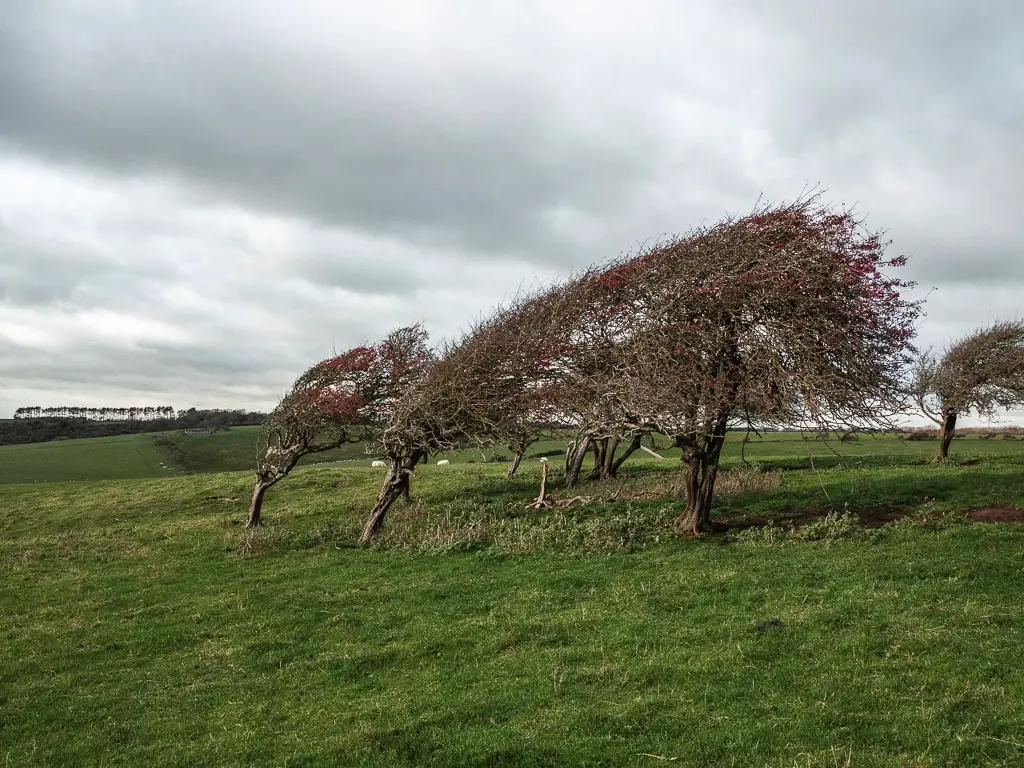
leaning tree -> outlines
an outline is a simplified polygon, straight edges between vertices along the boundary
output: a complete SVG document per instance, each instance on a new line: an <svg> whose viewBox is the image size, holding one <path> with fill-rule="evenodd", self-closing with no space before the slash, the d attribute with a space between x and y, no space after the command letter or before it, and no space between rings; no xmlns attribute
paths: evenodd
<svg viewBox="0 0 1024 768"><path fill-rule="evenodd" d="M583 462L589 451L594 451L594 467L588 479L615 477L619 468L640 446L642 437L652 428L621 395L622 347L647 320L648 281L640 274L645 261L642 255L636 258L628 258L586 270L567 283L562 291L567 298L562 313L563 343L557 345L555 358L546 362L546 370L551 375L550 398L565 422L576 427L576 435L566 455L566 483L569 487L578 481Z"/></svg>
<svg viewBox="0 0 1024 768"><path fill-rule="evenodd" d="M456 342L446 346L430 369L396 403L388 424L377 439L379 450L389 458L389 468L376 501L363 528L360 541L366 542L380 530L390 506L402 495L408 495L411 476L422 457L475 443L519 446L558 417L550 403L551 379L558 374L547 365L562 335L562 325L567 299L558 286L535 295L523 294L476 323Z"/></svg>
<svg viewBox="0 0 1024 768"><path fill-rule="evenodd" d="M1024 407L1024 320L998 321L988 328L975 331L948 347L940 358L929 350L917 360L913 390L917 404L923 413L940 427L940 458L947 459L958 417L973 412L983 417L993 418L998 410Z"/></svg>
<svg viewBox="0 0 1024 768"><path fill-rule="evenodd" d="M766 427L781 424L850 429L884 425L902 408L903 375L914 351L911 342L920 305L899 296L908 283L885 274L885 268L903 266L904 257L886 258L881 236L863 231L862 224L848 212L836 212L811 198L775 207L763 207L748 216L720 223L653 246L605 271L603 279L610 302L623 305L632 321L611 351L615 359L604 373L602 408L613 414L611 421L634 431L656 431L672 436L686 466L686 505L675 524L689 536L710 530L710 510L722 447L729 426L744 421Z"/></svg>
<svg viewBox="0 0 1024 768"><path fill-rule="evenodd" d="M420 325L397 329L375 346L361 346L319 362L299 376L289 391L265 421L263 438L257 460L256 478L246 526L260 525L263 499L267 490L285 478L303 456L333 449L347 442L362 442L372 437L389 419L395 403L412 384L423 375L432 358L427 342L427 334Z"/></svg>

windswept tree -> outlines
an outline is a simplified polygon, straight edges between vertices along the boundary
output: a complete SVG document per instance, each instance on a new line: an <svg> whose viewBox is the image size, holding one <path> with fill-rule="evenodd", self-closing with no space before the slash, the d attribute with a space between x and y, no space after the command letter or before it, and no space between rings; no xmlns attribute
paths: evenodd
<svg viewBox="0 0 1024 768"><path fill-rule="evenodd" d="M535 443L553 433L558 424L557 413L552 411L552 393L548 387L540 383L524 391L522 412L515 417L515 422L507 431L505 443L513 455L512 461L506 473L506 478L512 478L517 474L527 449Z"/></svg>
<svg viewBox="0 0 1024 768"><path fill-rule="evenodd" d="M610 429L665 433L672 436L686 466L686 505L675 524L690 536L710 529L710 511L721 452L728 426L742 422L762 425L813 425L819 429L852 429L887 425L900 409L904 373L914 351L911 342L920 306L899 296L909 284L886 274L885 269L904 265L904 257L886 258L879 234L867 233L851 214L834 212L812 198L768 208L664 242L605 270L599 281L624 324L610 350L613 362L598 373L600 382L587 397L600 397L601 413Z"/></svg>
<svg viewBox="0 0 1024 768"><path fill-rule="evenodd" d="M940 427L940 458L948 458L958 417L973 412L983 417L993 418L999 410L1024 407L1024 320L999 321L986 329L977 330L948 347L940 358L928 350L918 359L913 388L916 401L923 413Z"/></svg>
<svg viewBox="0 0 1024 768"><path fill-rule="evenodd" d="M594 467L589 478L615 477L620 466L637 449L649 428L622 398L617 379L621 376L622 346L646 320L647 281L642 272L643 259L626 259L601 268L592 268L573 278L562 289L565 298L559 322L563 330L562 343L556 345L554 356L545 362L545 372L549 379L549 400L561 415L563 422L575 426L577 433L566 455L566 485L571 486L579 480L583 462L589 452L594 451Z"/></svg>
<svg viewBox="0 0 1024 768"><path fill-rule="evenodd" d="M285 478L303 456L333 449L347 442L361 442L371 438L389 421L395 402L424 373L433 356L427 346L427 335L420 325L397 329L375 346L361 346L317 363L302 374L265 421L263 442L257 460L256 479L246 526L260 525L263 498L267 490Z"/></svg>
<svg viewBox="0 0 1024 768"><path fill-rule="evenodd" d="M509 441L540 392L552 422L575 425L579 434L566 478L573 483L587 452L597 445L596 475L611 474L647 433L671 435L685 462L687 500L676 526L690 536L708 530L715 482L727 427L746 421L751 426L798 425L829 431L891 426L893 416L905 408L905 372L916 351L911 344L920 307L899 294L910 284L886 273L906 263L903 257L885 258L885 244L849 213L837 213L811 197L732 219L647 248L496 311L445 352L431 371L400 402L381 440L392 467L361 536L364 541L377 531L390 504L408 489L409 476L422 454L462 445L471 440Z"/></svg>
<svg viewBox="0 0 1024 768"><path fill-rule="evenodd" d="M524 445L536 431L555 419L545 391L550 383L545 363L551 359L553 347L562 332L560 320L566 299L557 287L540 294L520 296L508 306L496 309L490 316L474 325L458 342L446 346L424 377L412 386L396 404L390 422L379 437L380 450L389 458L389 468L380 492L363 529L360 541L368 541L380 528L390 507L400 496L408 494L410 478L417 464L427 455L460 448L468 444Z"/></svg>

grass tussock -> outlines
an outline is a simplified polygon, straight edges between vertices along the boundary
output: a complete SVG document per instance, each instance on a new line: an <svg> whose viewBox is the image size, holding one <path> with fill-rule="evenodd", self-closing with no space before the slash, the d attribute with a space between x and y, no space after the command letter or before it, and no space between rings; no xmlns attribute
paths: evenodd
<svg viewBox="0 0 1024 768"><path fill-rule="evenodd" d="M752 527L738 532L733 538L737 542L762 546L772 546L788 543L818 541L830 542L858 537L865 534L865 530L860 525L856 515L843 510L843 512L830 512L820 519L800 525L781 525L770 521L766 525Z"/></svg>
<svg viewBox="0 0 1024 768"><path fill-rule="evenodd" d="M450 509L426 514L418 526L391 526L370 545L376 549L431 554L486 550L501 554L552 553L575 554L604 554L636 551L661 542L673 535L671 509L666 513L647 513L627 507L624 512L612 515L588 516L559 512L532 517L498 518L467 516L464 512Z"/></svg>
<svg viewBox="0 0 1024 768"><path fill-rule="evenodd" d="M746 528L728 536L728 541L759 546L768 546L812 542L832 542L850 539L877 541L884 538L922 531L939 531L963 524L966 520L966 513L937 507L934 502L928 502L915 509L908 510L893 520L877 527L863 525L860 516L846 509L839 511L831 511L816 519L785 523L770 521L763 525Z"/></svg>
<svg viewBox="0 0 1024 768"><path fill-rule="evenodd" d="M308 528L297 528L285 525L271 523L252 528L243 528L239 531L228 534L229 547L239 558L251 558L274 553L311 549L316 547L331 546L353 548L352 541L357 532L351 526L321 525Z"/></svg>

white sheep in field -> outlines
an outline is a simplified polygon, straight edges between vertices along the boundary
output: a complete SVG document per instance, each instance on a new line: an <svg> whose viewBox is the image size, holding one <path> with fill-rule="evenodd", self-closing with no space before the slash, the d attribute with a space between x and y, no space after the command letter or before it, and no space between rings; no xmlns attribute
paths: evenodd
<svg viewBox="0 0 1024 768"><path fill-rule="evenodd" d="M444 465L449 465L450 461L446 459L442 459L437 462L437 465L441 466Z"/></svg>
<svg viewBox="0 0 1024 768"><path fill-rule="evenodd" d="M371 467L377 468L381 468L386 467L386 462L379 460L375 460L371 462Z"/></svg>

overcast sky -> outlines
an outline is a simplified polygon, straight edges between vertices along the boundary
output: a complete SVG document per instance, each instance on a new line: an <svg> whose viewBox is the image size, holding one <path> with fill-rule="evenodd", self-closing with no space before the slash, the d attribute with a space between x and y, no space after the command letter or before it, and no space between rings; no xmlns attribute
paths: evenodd
<svg viewBox="0 0 1024 768"><path fill-rule="evenodd" d="M1018 230L1024 204L1024 2L725 0L610 3L587 1L272 2L268 0L0 0L0 418L22 405L167 405L269 409L302 368L330 353L420 320L436 338L452 336L473 317L513 292L633 248L639 242L750 210L759 197L790 199L819 184L830 201L849 204L892 239L891 253L911 256L907 274L932 292L920 331L922 345L940 344L983 323L1021 313L1024 255Z"/></svg>

